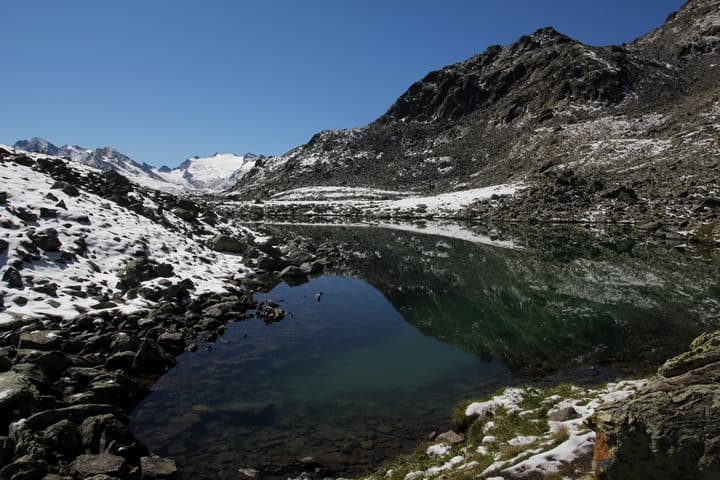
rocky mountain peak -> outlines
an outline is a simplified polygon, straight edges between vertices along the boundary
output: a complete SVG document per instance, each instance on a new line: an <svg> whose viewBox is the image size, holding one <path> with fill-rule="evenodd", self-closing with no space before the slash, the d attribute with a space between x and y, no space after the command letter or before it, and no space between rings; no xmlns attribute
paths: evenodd
<svg viewBox="0 0 720 480"><path fill-rule="evenodd" d="M626 66L626 52L621 47L607 48L590 47L571 39L549 26L522 37L507 47L491 46L486 51L463 62L429 73L426 77L412 85L390 108L379 122L386 123L395 121L410 122L434 122L453 121L477 112L485 112L495 123L508 123L522 117L547 115L550 110L572 103L598 102L603 105L618 104L631 89L633 81Z"/></svg>
<svg viewBox="0 0 720 480"><path fill-rule="evenodd" d="M42 137L34 137L29 140L18 140L13 146L19 149L52 155L56 155L60 149Z"/></svg>
<svg viewBox="0 0 720 480"><path fill-rule="evenodd" d="M708 55L716 57L720 54L720 0L689 0L676 12L669 15L664 25L639 38L628 47L669 63L691 61Z"/></svg>

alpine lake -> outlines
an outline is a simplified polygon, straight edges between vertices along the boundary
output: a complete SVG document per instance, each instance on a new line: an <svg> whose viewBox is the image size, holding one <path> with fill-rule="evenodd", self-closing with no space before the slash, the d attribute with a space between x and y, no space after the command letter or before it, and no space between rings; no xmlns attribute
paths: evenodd
<svg viewBox="0 0 720 480"><path fill-rule="evenodd" d="M179 356L177 366L162 377L132 413L130 430L154 452L175 459L184 479L241 479L240 469L257 469L261 478L289 478L308 470L322 476L358 476L378 468L383 462L415 448L429 433L450 430L453 408L464 399L481 397L507 385L536 384L547 386L561 383L596 384L622 378L648 377L666 359L686 349L690 341L703 331L720 328L720 259L694 250L637 241L628 236L552 227L494 227L478 225L417 223L402 225L266 225L262 227L294 232L319 243L331 241L341 245L346 253L342 265L299 285L279 284L269 292L256 295L259 301L271 300L289 313L282 321L268 324L257 318L230 323L216 343Z"/></svg>

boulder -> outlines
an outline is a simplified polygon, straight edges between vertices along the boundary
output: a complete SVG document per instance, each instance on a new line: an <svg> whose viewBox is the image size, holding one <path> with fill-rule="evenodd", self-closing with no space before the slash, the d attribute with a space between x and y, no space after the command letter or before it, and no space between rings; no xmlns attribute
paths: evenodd
<svg viewBox="0 0 720 480"><path fill-rule="evenodd" d="M91 417L100 415L111 414L124 423L127 423L127 417L120 408L113 405L105 404L83 404L43 411L35 414L27 418L25 422L25 426L34 431L40 431L45 429L61 420L66 419L71 421L76 424L82 424L84 420Z"/></svg>
<svg viewBox="0 0 720 480"><path fill-rule="evenodd" d="M57 331L33 331L31 332L24 332L20 334L18 348L23 349L31 349L43 351L51 351L60 349L63 339Z"/></svg>
<svg viewBox="0 0 720 480"><path fill-rule="evenodd" d="M288 265L287 262L279 258L267 255L261 255L256 262L257 268L268 271L280 271Z"/></svg>
<svg viewBox="0 0 720 480"><path fill-rule="evenodd" d="M2 276L2 280L7 283L9 288L22 289L24 284L20 272L15 267L9 266Z"/></svg>
<svg viewBox="0 0 720 480"><path fill-rule="evenodd" d="M135 357L136 353L133 351L120 351L108 357L105 362L105 367L109 370L128 370L132 367Z"/></svg>
<svg viewBox="0 0 720 480"><path fill-rule="evenodd" d="M133 361L132 369L139 373L162 373L175 365L174 357L164 352L158 344L149 340L144 340L136 354Z"/></svg>
<svg viewBox="0 0 720 480"><path fill-rule="evenodd" d="M77 457L73 462L71 466L73 473L81 478L86 478L95 475L123 476L126 472L127 466L123 457L104 453L102 454L88 454Z"/></svg>
<svg viewBox="0 0 720 480"><path fill-rule="evenodd" d="M174 274L172 265L166 264L160 264L146 257L139 257L128 262L123 270L118 273L119 281L118 286L126 290L130 288L139 286L141 282L160 277L170 277Z"/></svg>
<svg viewBox="0 0 720 480"><path fill-rule="evenodd" d="M210 247L215 251L239 253L244 253L249 247L247 242L238 238L223 234L219 234L210 239Z"/></svg>
<svg viewBox="0 0 720 480"><path fill-rule="evenodd" d="M82 440L77 425L68 420L64 419L50 426L43 432L43 436L46 442L56 451L61 453L66 458L74 458L77 454L82 453L83 449Z"/></svg>
<svg viewBox="0 0 720 480"><path fill-rule="evenodd" d="M130 445L135 441L134 438L127 428L115 415L109 414L88 417L82 423L79 430L83 447L88 451L94 453L99 453L105 451L113 442L117 445Z"/></svg>
<svg viewBox="0 0 720 480"><path fill-rule="evenodd" d="M175 208L174 210L173 208L173 213L178 217L186 221L194 221L197 216L197 212L183 208Z"/></svg>
<svg viewBox="0 0 720 480"><path fill-rule="evenodd" d="M53 228L48 228L30 234L30 238L34 245L44 251L49 252L58 252L62 244L58 237L58 232Z"/></svg>
<svg viewBox="0 0 720 480"><path fill-rule="evenodd" d="M19 458L12 463L4 466L0 471L0 479L25 480L40 480L44 479L47 472L47 462L33 457L34 456L27 455Z"/></svg>
<svg viewBox="0 0 720 480"><path fill-rule="evenodd" d="M39 393L35 386L30 383L26 377L14 371L0 373L0 422L7 422L13 419L17 414L24 415L30 414L38 402Z"/></svg>
<svg viewBox="0 0 720 480"><path fill-rule="evenodd" d="M301 279L307 277L307 272L300 267L293 265L291 265L284 268L280 273L280 277L284 279Z"/></svg>
<svg viewBox="0 0 720 480"><path fill-rule="evenodd" d="M596 476L600 479L623 478L652 478L701 479L720 478L720 367L720 331L701 336L692 343L690 351L670 360L660 368L657 376L632 398L600 407L588 422L597 435L594 458Z"/></svg>
<svg viewBox="0 0 720 480"><path fill-rule="evenodd" d="M164 349L173 354L179 354L183 352L185 348L185 343L182 334L177 332L165 332L160 335L157 340L158 344Z"/></svg>

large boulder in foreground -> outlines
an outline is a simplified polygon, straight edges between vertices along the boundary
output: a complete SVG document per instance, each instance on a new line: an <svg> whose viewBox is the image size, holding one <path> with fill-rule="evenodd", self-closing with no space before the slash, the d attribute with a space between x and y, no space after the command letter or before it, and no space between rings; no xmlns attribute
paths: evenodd
<svg viewBox="0 0 720 480"><path fill-rule="evenodd" d="M634 478L713 479L720 478L720 331L699 336L691 345L691 350L668 361L660 368L658 374L636 397L599 408L589 423L597 434L594 456L596 477L600 479L625 479Z"/></svg>

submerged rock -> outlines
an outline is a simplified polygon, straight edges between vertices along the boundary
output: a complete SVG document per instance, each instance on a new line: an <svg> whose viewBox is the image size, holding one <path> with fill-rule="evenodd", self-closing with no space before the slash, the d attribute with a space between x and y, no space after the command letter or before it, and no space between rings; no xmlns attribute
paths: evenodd
<svg viewBox="0 0 720 480"><path fill-rule="evenodd" d="M98 454L96 455L82 455L76 458L72 465L72 471L77 475L82 478L103 474L113 476L119 476L125 473L127 469L124 458L119 456L108 454Z"/></svg>
<svg viewBox="0 0 720 480"><path fill-rule="evenodd" d="M141 470L143 479L157 479L168 478L174 475L177 471L177 466L173 460L154 456L150 457L146 456L140 459Z"/></svg>
<svg viewBox="0 0 720 480"><path fill-rule="evenodd" d="M599 408L589 423L597 434L594 456L596 474L598 479L643 478L703 479L720 478L720 359L720 331L700 336L691 345L691 350L666 362L652 381L632 399L618 402Z"/></svg>

